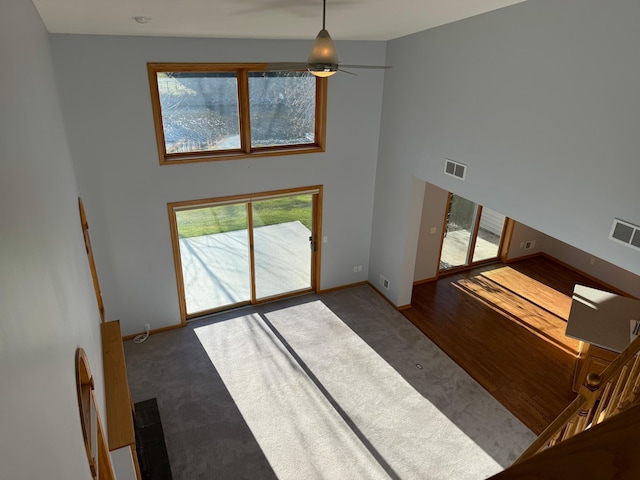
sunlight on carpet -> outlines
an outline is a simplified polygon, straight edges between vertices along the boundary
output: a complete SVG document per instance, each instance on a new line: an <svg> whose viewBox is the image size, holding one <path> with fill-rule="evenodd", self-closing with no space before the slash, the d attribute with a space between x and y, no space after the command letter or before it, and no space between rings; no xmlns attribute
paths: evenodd
<svg viewBox="0 0 640 480"><path fill-rule="evenodd" d="M277 476L281 479L389 478L466 479L486 478L503 468L413 387L320 300L266 313L240 316L193 329L198 337Z"/></svg>

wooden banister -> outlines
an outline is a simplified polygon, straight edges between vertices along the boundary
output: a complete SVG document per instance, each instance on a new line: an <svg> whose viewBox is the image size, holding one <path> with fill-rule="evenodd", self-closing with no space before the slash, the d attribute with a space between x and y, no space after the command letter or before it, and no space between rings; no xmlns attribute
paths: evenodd
<svg viewBox="0 0 640 480"><path fill-rule="evenodd" d="M635 405L612 418L565 441L552 448L547 449L493 476L489 480L531 480L536 479L559 480L583 480L587 479L610 480L636 480L640 471L640 443L637 439L640 428L640 405Z"/></svg>
<svg viewBox="0 0 640 480"><path fill-rule="evenodd" d="M529 459L535 455L568 439L640 403L640 343L640 335L599 375L594 373L588 375L585 385L581 386L577 397L543 432L519 458L513 465L516 465Z"/></svg>

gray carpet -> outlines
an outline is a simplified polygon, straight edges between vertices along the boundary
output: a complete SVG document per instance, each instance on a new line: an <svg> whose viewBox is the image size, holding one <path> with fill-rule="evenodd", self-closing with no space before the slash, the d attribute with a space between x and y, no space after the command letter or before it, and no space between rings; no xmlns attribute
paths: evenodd
<svg viewBox="0 0 640 480"><path fill-rule="evenodd" d="M320 295L308 295L270 304L238 310L190 323L186 328L150 336L144 344L124 343L133 402L156 396L161 415L170 464L175 479L450 479L483 479L507 467L536 437L369 286L362 286Z"/></svg>

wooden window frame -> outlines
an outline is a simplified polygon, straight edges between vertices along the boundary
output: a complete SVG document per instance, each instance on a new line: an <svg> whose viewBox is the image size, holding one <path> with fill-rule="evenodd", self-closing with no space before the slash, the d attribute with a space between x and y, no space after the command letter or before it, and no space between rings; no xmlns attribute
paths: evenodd
<svg viewBox="0 0 640 480"><path fill-rule="evenodd" d="M249 158L321 152L325 152L326 131L327 78L315 77L316 83L315 138L314 143L251 148L251 135L248 80L250 72L257 72L264 71L265 63L147 63L155 131L160 164L165 165ZM165 141L157 79L157 74L163 72L236 72L238 84L238 102L241 148L237 150L204 151L194 152L166 153Z"/></svg>
<svg viewBox="0 0 640 480"><path fill-rule="evenodd" d="M246 305L263 303L289 297L293 295L299 295L302 291L289 292L274 296L254 300L256 296L253 269L251 284L251 299L245 302L191 313L187 313L185 287L179 241L178 224L176 218L176 212L209 206L215 206L230 203L248 203L276 197L285 197L308 193L313 194L313 227L310 240L313 246L311 264L311 284L308 291L318 293L320 288L322 244L323 184L248 194L174 202L167 204L178 295L181 320L181 325L186 327L187 321L221 311ZM253 224L251 215L248 211L248 228L251 233L250 247L251 264L254 265L253 252Z"/></svg>

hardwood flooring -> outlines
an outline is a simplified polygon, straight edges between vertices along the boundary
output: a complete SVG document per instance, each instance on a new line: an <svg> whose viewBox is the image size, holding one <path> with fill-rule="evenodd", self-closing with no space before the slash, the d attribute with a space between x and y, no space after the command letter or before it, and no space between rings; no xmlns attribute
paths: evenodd
<svg viewBox="0 0 640 480"><path fill-rule="evenodd" d="M498 400L535 433L539 434L575 397L572 387L578 345L577 341L564 336L574 285L579 284L606 289L592 280L546 257L540 256L508 264L485 265L463 272L443 276L437 281L417 285L413 287L412 307L401 312Z"/></svg>

